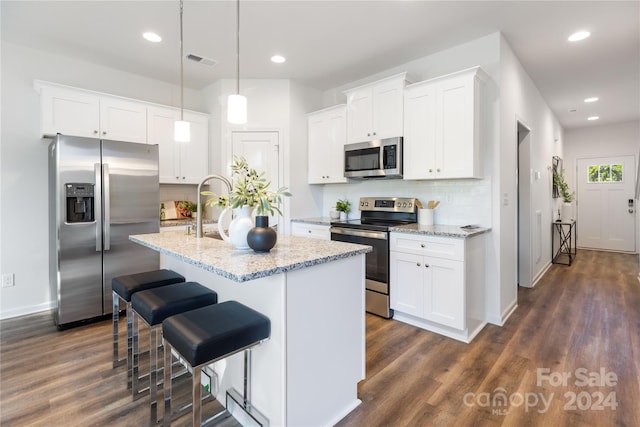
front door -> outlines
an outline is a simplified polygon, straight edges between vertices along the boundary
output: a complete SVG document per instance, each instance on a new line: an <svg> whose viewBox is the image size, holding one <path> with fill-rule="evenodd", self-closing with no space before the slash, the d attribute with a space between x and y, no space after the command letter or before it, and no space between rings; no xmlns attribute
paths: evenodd
<svg viewBox="0 0 640 427"><path fill-rule="evenodd" d="M579 159L577 163L577 205L578 247L629 252L635 252L635 185L635 157L631 156L625 156Z"/></svg>

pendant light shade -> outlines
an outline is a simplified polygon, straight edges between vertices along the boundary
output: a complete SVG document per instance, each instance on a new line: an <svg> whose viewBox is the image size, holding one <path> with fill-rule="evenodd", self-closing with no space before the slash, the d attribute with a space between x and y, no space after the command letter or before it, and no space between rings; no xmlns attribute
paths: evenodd
<svg viewBox="0 0 640 427"><path fill-rule="evenodd" d="M183 46L183 0L180 0L180 94L181 98L180 111L180 120L175 122L174 127L174 140L178 142L190 142L190 123L184 120L184 78L183 65L184 61Z"/></svg>
<svg viewBox="0 0 640 427"><path fill-rule="evenodd" d="M237 22L236 43L237 47L236 64L236 94L229 95L227 105L227 121L234 124L245 124L247 121L247 100L245 96L240 95L240 0L236 0L237 10Z"/></svg>
<svg viewBox="0 0 640 427"><path fill-rule="evenodd" d="M247 121L247 97L237 94L233 94L228 96L227 115L228 122L235 124L245 124Z"/></svg>
<svg viewBox="0 0 640 427"><path fill-rule="evenodd" d="M178 142L190 142L190 123L186 121L182 120L174 121L174 140Z"/></svg>

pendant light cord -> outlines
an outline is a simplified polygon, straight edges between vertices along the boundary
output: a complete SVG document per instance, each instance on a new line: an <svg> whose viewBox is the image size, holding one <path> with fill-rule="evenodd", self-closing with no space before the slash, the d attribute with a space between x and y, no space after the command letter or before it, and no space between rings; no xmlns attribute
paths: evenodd
<svg viewBox="0 0 640 427"><path fill-rule="evenodd" d="M237 0L237 30L236 34L237 52L237 62L237 84L236 88L237 90L236 92L239 96L240 92L240 0Z"/></svg>
<svg viewBox="0 0 640 427"><path fill-rule="evenodd" d="M183 121L184 119L183 109L184 101L184 94L183 59L184 55L183 54L183 0L180 0L180 89L181 87L180 98L181 105L180 120Z"/></svg>

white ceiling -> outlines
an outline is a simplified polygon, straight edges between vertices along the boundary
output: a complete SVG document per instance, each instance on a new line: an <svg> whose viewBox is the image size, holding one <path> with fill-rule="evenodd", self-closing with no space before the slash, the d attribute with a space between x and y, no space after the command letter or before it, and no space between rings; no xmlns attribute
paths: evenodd
<svg viewBox="0 0 640 427"><path fill-rule="evenodd" d="M398 65L497 31L502 32L563 126L569 128L640 119L640 1L346 1L241 1L241 72L243 78L290 78L323 90L339 86ZM177 84L179 80L179 1L15 1L1 0L2 40L69 55L126 71ZM235 2L184 0L185 53L192 53L219 61L213 68L190 62L185 62L185 85L198 90L217 80L235 76ZM581 28L590 31L593 36L581 42L569 44L567 36ZM152 29L163 37L163 43L152 44L142 39L141 32ZM268 60L276 52L288 57L286 64L276 65ZM601 100L593 104L583 104L583 98L597 95ZM599 115L601 119L594 122L585 121L589 115Z"/></svg>

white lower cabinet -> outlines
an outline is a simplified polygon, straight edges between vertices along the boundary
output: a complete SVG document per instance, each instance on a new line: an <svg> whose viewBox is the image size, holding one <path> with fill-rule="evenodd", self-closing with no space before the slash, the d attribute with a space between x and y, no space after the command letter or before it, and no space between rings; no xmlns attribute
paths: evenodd
<svg viewBox="0 0 640 427"><path fill-rule="evenodd" d="M329 225L315 224L308 223L302 222L298 222L292 221L291 226L291 235L297 236L313 238L325 240L330 240L330 236Z"/></svg>
<svg viewBox="0 0 640 427"><path fill-rule="evenodd" d="M391 308L395 310L394 318L468 343L482 328L486 323L484 305L484 274L483 239L482 235L466 238L456 238L392 232L390 239L390 290Z"/></svg>

